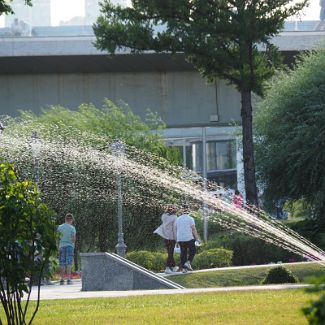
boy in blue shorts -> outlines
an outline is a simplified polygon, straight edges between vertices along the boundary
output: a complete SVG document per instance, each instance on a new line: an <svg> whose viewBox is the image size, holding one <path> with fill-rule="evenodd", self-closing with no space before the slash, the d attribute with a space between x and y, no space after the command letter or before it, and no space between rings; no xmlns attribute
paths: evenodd
<svg viewBox="0 0 325 325"><path fill-rule="evenodd" d="M73 260L74 252L74 248L76 237L76 229L72 224L74 220L73 214L69 213L65 217L65 223L58 226L58 232L60 237L59 246L59 254L60 276L61 276L60 285L63 285L65 276L67 277L67 284L72 284L71 275L71 268Z"/></svg>

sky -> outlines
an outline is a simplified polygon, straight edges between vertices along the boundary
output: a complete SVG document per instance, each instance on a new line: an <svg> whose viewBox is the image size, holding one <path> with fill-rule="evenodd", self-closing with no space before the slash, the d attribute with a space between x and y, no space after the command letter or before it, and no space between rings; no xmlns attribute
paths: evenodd
<svg viewBox="0 0 325 325"><path fill-rule="evenodd" d="M70 19L75 16L83 16L85 15L84 6L84 1L82 0L52 0L51 5L51 22L53 26L59 25L60 20L61 21L66 21Z"/></svg>
<svg viewBox="0 0 325 325"><path fill-rule="evenodd" d="M85 12L84 11L84 0L52 0L51 7L51 25L55 26L59 25L60 21L66 21L76 16L84 16ZM310 0L310 4L308 8L305 9L301 17L302 20L319 20L319 13L320 9L319 4L319 0ZM4 27L4 17L0 16L0 27ZM292 20L296 20L294 17ZM125 1L130 2L130 0Z"/></svg>

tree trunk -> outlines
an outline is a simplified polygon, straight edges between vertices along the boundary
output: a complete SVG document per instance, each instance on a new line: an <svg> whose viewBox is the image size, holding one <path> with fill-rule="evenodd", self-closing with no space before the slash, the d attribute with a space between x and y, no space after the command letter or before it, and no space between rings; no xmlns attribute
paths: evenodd
<svg viewBox="0 0 325 325"><path fill-rule="evenodd" d="M246 197L246 201L250 204L258 205L258 200L256 183L255 172L254 150L253 143L252 115L251 92L246 90L241 90L241 101L242 105L241 110L242 125L243 145L243 154L244 174Z"/></svg>

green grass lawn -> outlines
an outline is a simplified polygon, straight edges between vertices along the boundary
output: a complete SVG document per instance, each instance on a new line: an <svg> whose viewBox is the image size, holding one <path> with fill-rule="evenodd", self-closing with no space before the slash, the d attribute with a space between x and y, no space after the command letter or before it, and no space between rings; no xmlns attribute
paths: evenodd
<svg viewBox="0 0 325 325"><path fill-rule="evenodd" d="M263 325L268 324L281 325L294 324L307 324L307 320L300 310L313 299L318 298L319 294L308 294L302 289L282 290L206 293L132 297L86 299L41 301L40 309L33 324L117 324L137 324L141 325L148 324L234 324ZM276 266L267 266L269 267L231 270L220 270L212 272L193 273L169 277L186 287L209 287L259 284L269 269ZM324 274L325 268L316 263L308 263L298 265L286 266L306 284L309 276Z"/></svg>
<svg viewBox="0 0 325 325"><path fill-rule="evenodd" d="M188 288L215 287L236 286L251 285L255 285L259 284L271 268L278 266L278 265L269 266L258 268L253 268L230 270L225 269L225 270L220 269L216 271L197 273L192 273L184 275L171 276L167 278L182 285ZM287 269L291 270L294 275L296 275L301 283L309 283L308 280L311 276L319 276L325 274L325 267L317 263L304 263L300 264L284 265Z"/></svg>
<svg viewBox="0 0 325 325"><path fill-rule="evenodd" d="M57 325L64 324L114 324L118 325L125 324L197 324L201 325L208 324L227 324L264 325L268 324L281 325L290 325L307 324L307 320L300 310L312 298L316 298L316 294L310 295L299 289L290 290L274 290L264 291L209 293L132 297L87 299L42 301L39 311L33 324L53 324Z"/></svg>

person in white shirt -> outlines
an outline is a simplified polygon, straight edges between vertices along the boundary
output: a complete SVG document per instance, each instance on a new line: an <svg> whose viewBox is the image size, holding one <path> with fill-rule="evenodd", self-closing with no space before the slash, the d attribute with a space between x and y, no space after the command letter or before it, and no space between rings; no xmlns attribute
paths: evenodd
<svg viewBox="0 0 325 325"><path fill-rule="evenodd" d="M167 251L168 257L167 257L165 273L171 273L175 271L175 265L176 267L174 256L174 249L176 242L176 221L177 217L176 212L176 207L171 205L167 207L166 211L162 214L161 218L162 224L153 232L159 235L164 239L165 246Z"/></svg>
<svg viewBox="0 0 325 325"><path fill-rule="evenodd" d="M195 242L196 241L200 242L200 239L196 229L195 224L194 218L189 215L190 210L188 206L183 206L183 214L177 218L176 223L176 239L180 247L181 254L180 257L180 270L184 273L189 270L193 271L191 264L193 260L196 253L196 249Z"/></svg>

